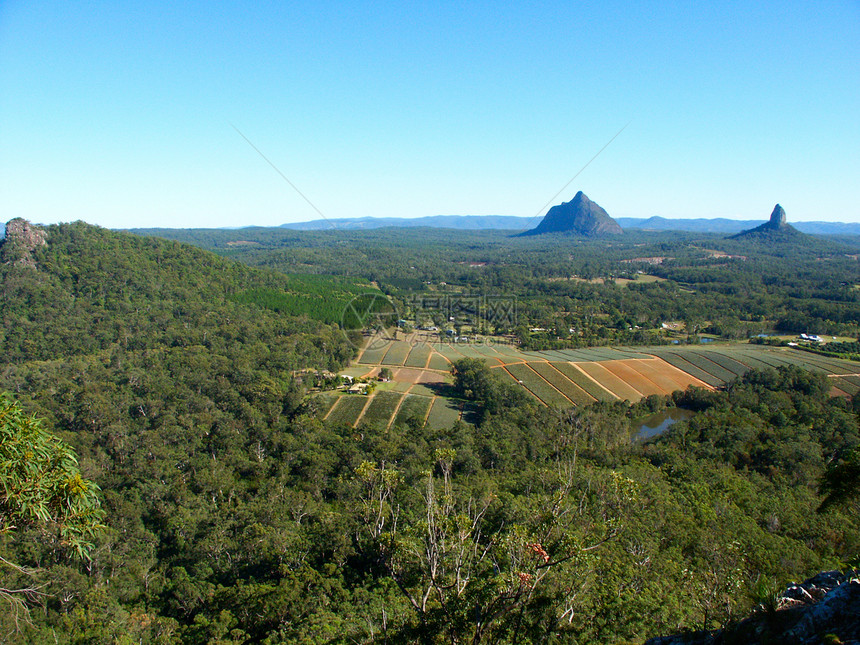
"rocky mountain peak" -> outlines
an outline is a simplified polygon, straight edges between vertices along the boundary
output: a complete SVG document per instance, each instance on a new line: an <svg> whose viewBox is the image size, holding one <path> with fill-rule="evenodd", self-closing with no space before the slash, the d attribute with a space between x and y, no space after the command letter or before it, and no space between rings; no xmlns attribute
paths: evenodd
<svg viewBox="0 0 860 645"><path fill-rule="evenodd" d="M773 227L777 228L787 226L785 210L781 206L780 204L776 204L770 218L769 222Z"/></svg>
<svg viewBox="0 0 860 645"><path fill-rule="evenodd" d="M35 267L36 265L33 254L36 248L46 245L46 233L43 229L34 226L28 221L22 218L14 218L7 223L5 229L5 237L0 248L0 257L3 263L19 266Z"/></svg>
<svg viewBox="0 0 860 645"><path fill-rule="evenodd" d="M804 238L805 236L787 223L785 211L780 204L776 204L768 221L758 227L744 231L729 238L730 239L751 239L775 241L777 242L789 240L796 241Z"/></svg>
<svg viewBox="0 0 860 645"><path fill-rule="evenodd" d="M535 235L547 233L569 232L585 236L596 236L620 234L624 231L613 218L601 207L586 196L583 192L579 190L572 200L552 207L537 227L522 234L525 235Z"/></svg>

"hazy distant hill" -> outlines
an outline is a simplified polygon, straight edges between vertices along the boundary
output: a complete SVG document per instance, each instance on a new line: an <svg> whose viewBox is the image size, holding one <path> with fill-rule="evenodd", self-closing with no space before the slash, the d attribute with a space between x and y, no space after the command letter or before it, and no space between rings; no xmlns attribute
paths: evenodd
<svg viewBox="0 0 860 645"><path fill-rule="evenodd" d="M481 216L456 215L441 215L413 218L344 218L284 224L279 228L294 230L358 230L388 227L410 228L415 227L449 228L464 230L499 230L522 231L532 228L538 219L534 217L504 216L498 215ZM763 224L766 220L737 220L726 218L690 218L674 219L654 216L649 218L617 217L613 218L623 229L637 229L659 231L684 231L702 233L734 234ZM801 232L817 235L860 235L860 223L851 223L812 221L795 223L794 227Z"/></svg>
<svg viewBox="0 0 860 645"><path fill-rule="evenodd" d="M691 232L732 234L751 228L764 222L760 220L736 220L725 218L713 218L671 219L658 216L653 216L649 218L616 218L620 225L627 229L636 229L660 231L666 231L679 230Z"/></svg>
<svg viewBox="0 0 860 645"><path fill-rule="evenodd" d="M819 235L860 235L860 223L825 222L821 221L811 221L809 222L795 222L794 227L803 233Z"/></svg>
<svg viewBox="0 0 860 645"><path fill-rule="evenodd" d="M482 216L439 215L414 218L375 218L371 217L316 220L306 222L283 224L281 228L296 230L327 230L334 229L353 230L370 229L386 227L417 227L450 228L473 230L495 229L502 230L525 230L534 224L535 218L511 216L498 216L492 215Z"/></svg>

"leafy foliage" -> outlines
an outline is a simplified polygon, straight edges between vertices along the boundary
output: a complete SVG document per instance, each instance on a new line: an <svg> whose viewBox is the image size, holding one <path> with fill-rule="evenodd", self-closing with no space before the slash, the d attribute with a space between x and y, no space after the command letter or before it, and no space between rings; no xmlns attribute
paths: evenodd
<svg viewBox="0 0 860 645"><path fill-rule="evenodd" d="M456 393L464 398L481 402L485 414L498 414L508 409L517 408L526 409L534 405L532 400L522 389L502 379L493 373L482 359L464 358L457 361L452 365L451 370L454 377L454 389Z"/></svg>
<svg viewBox="0 0 860 645"><path fill-rule="evenodd" d="M425 426L426 402L405 395L391 428L324 423L316 399L305 399L302 367L337 369L355 355L342 330L314 318L309 308L296 317L265 302L241 302L243 293L299 295L305 285L273 271L252 269L187 246L74 224L48 228L48 246L35 250L35 267L0 266L4 299L0 383L78 453L81 479L102 487L105 530L92 536L87 566L57 556L57 542L24 524L0 538L11 560L40 570L39 583L51 583L42 611L20 629L25 642L316 643L488 640L498 642L621 642L679 630L722 627L751 607L755 581L800 578L860 553L857 513L838 505L818 515L820 478L858 446L857 413L847 401L828 397L827 380L794 368L753 372L723 391L690 390L669 401L655 396L639 403L603 402L564 412L534 405L519 385L499 381L480 359L455 363L455 395L484 405L476 425ZM582 342L610 342L624 336L632 319L688 314L692 323L706 311L726 311L728 317L822 305L814 319L848 326L854 318L854 295L835 282L856 270L832 257L833 273L816 275L817 260L800 255L797 286L766 281L787 271L775 259L719 260L676 240L660 253L677 257L660 270L666 281L622 286L552 278L606 274L644 250L622 245L608 252L570 240L542 249L480 233L453 248L451 237L427 233L421 242L379 232L348 239L289 233L265 246L220 246L219 251L259 265L375 279L402 305L418 284L393 281L412 266L422 278L481 289L508 289L524 298L524 316L569 324L566 312L587 330ZM650 444L630 444L634 419L667 404L680 404L696 413ZM478 268L458 263L477 256L495 264ZM270 233L239 231L231 241L257 234L262 243ZM212 231L207 240L221 245L222 233Z"/></svg>
<svg viewBox="0 0 860 645"><path fill-rule="evenodd" d="M665 321L682 321L686 334L673 336L674 340L695 342L701 333L742 340L773 329L794 333L858 334L860 324L860 267L847 247L813 236L779 245L736 240L703 234L628 232L608 243L566 236L512 237L501 231L454 231L442 229L383 229L364 231L294 231L283 229L259 228L235 230L152 230L147 233L189 242L251 265L276 269L286 273L305 272L360 277L378 283L406 314L418 299L474 294L502 297L516 303L516 316L487 316L475 322L485 332L515 333L526 348L538 350L608 344L662 344L669 338L661 326ZM440 326L448 318L437 314L435 322Z"/></svg>
<svg viewBox="0 0 860 645"><path fill-rule="evenodd" d="M276 312L294 316L306 315L316 320L330 324L343 324L345 315L351 302L363 294L379 294L369 283L360 280L330 276L308 275L288 275L283 290L263 289L248 289L230 296L233 301L246 304L253 304Z"/></svg>
<svg viewBox="0 0 860 645"><path fill-rule="evenodd" d="M826 496L820 507L821 511L836 505L845 505L860 499L860 449L855 448L846 453L844 458L829 465L822 478L821 491Z"/></svg>
<svg viewBox="0 0 860 645"><path fill-rule="evenodd" d="M70 555L89 560L96 541L106 527L102 524L105 514L101 508L100 489L95 483L82 477L72 448L43 428L39 420L25 415L17 403L7 394L0 393L0 524L1 551L0 560L0 596L5 612L0 614L0 625L12 633L20 632L22 618L29 625L31 606L40 600L51 586L48 582L33 582L44 570L43 565L19 566L13 545L20 540L35 539L51 552L53 562L57 564L68 562Z"/></svg>
<svg viewBox="0 0 860 645"><path fill-rule="evenodd" d="M93 547L93 540L97 532L103 528L102 521L104 514L100 507L99 488L95 483L82 478L74 453L70 447L55 436L45 430L37 419L25 416L19 406L5 393L0 398L0 485L3 491L0 500L0 532L8 533L21 526L36 526L48 533L57 534L59 547L69 549L81 557L87 556Z"/></svg>

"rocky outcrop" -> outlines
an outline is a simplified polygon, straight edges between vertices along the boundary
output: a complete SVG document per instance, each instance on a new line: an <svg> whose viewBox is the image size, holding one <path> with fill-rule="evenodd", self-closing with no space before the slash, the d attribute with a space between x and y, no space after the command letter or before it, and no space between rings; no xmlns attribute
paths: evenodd
<svg viewBox="0 0 860 645"><path fill-rule="evenodd" d="M35 267L36 263L33 254L38 247L46 245L46 232L42 229L34 226L28 221L22 218L14 218L7 223L5 229L5 237L0 248L0 262L17 266Z"/></svg>
<svg viewBox="0 0 860 645"><path fill-rule="evenodd" d="M785 211L780 204L776 204L768 222L763 226L767 226L778 229L787 226Z"/></svg>
<svg viewBox="0 0 860 645"><path fill-rule="evenodd" d="M804 234L799 232L792 226L787 223L785 211L780 204L776 204L768 221L757 227L744 231L733 236L729 239L748 239L769 240L778 241L782 239L795 239L804 237Z"/></svg>
<svg viewBox="0 0 860 645"><path fill-rule="evenodd" d="M801 607L799 620L791 627L782 633L780 638L783 642L802 643L818 642L817 638L824 634L834 634L844 643L852 642L860 643L860 577L860 572L854 571L848 576L836 571L821 574L801 584L790 587L783 595L788 607Z"/></svg>
<svg viewBox="0 0 860 645"><path fill-rule="evenodd" d="M647 641L645 645L712 645L734 643L742 643L750 645L768 645L774 643L809 645L830 642L845 645L860 645L860 571L855 570L845 573L838 571L824 572L799 584L792 584L766 606L762 605L752 616L736 625L724 630L653 638ZM832 636L829 641L823 638L828 635Z"/></svg>
<svg viewBox="0 0 860 645"><path fill-rule="evenodd" d="M537 227L520 235L526 236L550 233L572 233L589 237L620 234L624 231L608 214L603 208L589 199L583 192L579 191L571 201L552 207Z"/></svg>

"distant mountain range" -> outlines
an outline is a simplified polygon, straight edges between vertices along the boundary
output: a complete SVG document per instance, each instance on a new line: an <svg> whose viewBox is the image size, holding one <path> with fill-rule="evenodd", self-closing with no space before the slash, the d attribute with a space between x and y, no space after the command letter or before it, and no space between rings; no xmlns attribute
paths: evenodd
<svg viewBox="0 0 860 645"><path fill-rule="evenodd" d="M503 230L523 232L535 227L540 220L536 217L527 217L492 215L441 215L413 218L347 218L309 221L282 225L281 228L296 230L328 230L332 229L351 230L373 229L387 227L417 227L448 228L464 230ZM647 218L613 217L622 228L659 231L681 231L701 233L734 234L763 225L767 220L737 220L725 218L711 218L671 219L658 216ZM849 223L813 221L794 223L794 228L807 234L860 236L860 223Z"/></svg>
<svg viewBox="0 0 860 645"><path fill-rule="evenodd" d="M493 215L483 216L439 215L414 218L377 218L373 217L314 220L305 222L284 224L280 227L295 230L328 230L332 229L355 230L372 229L388 227L410 228L415 227L448 228L471 230L525 230L534 226L539 218Z"/></svg>

